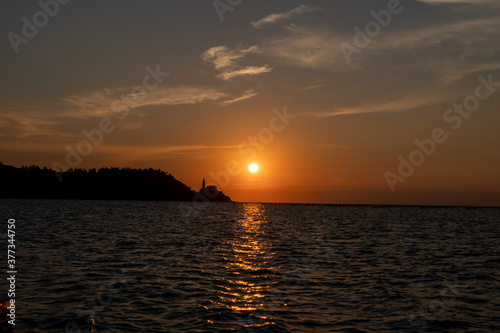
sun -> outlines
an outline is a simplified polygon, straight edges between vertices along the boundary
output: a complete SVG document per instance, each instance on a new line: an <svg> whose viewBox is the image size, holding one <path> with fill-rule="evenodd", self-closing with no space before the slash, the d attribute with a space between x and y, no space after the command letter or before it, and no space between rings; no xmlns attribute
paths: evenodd
<svg viewBox="0 0 500 333"><path fill-rule="evenodd" d="M251 164L250 164L248 168L251 173L256 173L258 171L259 167L257 164L253 163Z"/></svg>

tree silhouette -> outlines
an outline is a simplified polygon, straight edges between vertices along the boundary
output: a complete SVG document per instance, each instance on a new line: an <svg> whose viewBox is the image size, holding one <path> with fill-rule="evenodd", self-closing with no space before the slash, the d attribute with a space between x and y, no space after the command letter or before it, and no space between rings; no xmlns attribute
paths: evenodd
<svg viewBox="0 0 500 333"><path fill-rule="evenodd" d="M172 201L189 201L194 199L197 193L181 182L176 179L170 174L158 169L139 169L106 167L98 169L71 169L67 171L58 173L53 170L33 165L28 167L24 166L18 168L0 163L0 198L35 198L58 199L84 199L107 200L139 200ZM207 201L230 202L230 198L220 192L217 196L207 197Z"/></svg>

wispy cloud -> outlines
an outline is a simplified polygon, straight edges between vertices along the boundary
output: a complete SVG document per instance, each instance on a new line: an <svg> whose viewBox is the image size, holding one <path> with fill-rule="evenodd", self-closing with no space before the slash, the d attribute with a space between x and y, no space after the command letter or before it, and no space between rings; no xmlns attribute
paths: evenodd
<svg viewBox="0 0 500 333"><path fill-rule="evenodd" d="M256 75L269 72L273 69L266 65L264 66L249 66L236 70L223 72L216 77L223 79L224 80L229 80L237 76Z"/></svg>
<svg viewBox="0 0 500 333"><path fill-rule="evenodd" d="M321 69L329 71L342 70L346 66L338 66L332 59L332 55L335 54L341 39L333 33L328 31L322 31L310 28L304 28L297 31L290 31L288 35L284 37L276 37L267 39L261 47L263 55L270 58L279 63L294 67L316 69Z"/></svg>
<svg viewBox="0 0 500 333"><path fill-rule="evenodd" d="M201 56L204 62L214 66L215 69L221 71L221 73L217 75L217 78L225 80L229 80L239 76L243 76L256 75L269 72L273 69L267 65L259 66L246 66L238 65L235 61L243 58L248 54L256 54L261 52L260 48L256 46L252 46L246 49L239 47L232 49L226 46L217 46L211 48L204 52Z"/></svg>
<svg viewBox="0 0 500 333"><path fill-rule="evenodd" d="M180 145L146 145L142 146L132 145L107 144L105 145L101 145L95 150L94 154L98 155L112 163L119 163L127 165L138 160L148 160L161 159L170 156L177 156L187 154L195 155L217 150L238 149L238 145L198 145L194 144ZM39 145L38 149L45 151L49 150L57 152L57 145ZM15 146L23 147L27 150L33 150L28 146L24 146L21 144ZM2 148L1 143L0 148Z"/></svg>
<svg viewBox="0 0 500 333"><path fill-rule="evenodd" d="M343 35L333 30L294 26L285 36L271 36L262 42L259 48L261 57L271 59L275 63L298 68L305 68L333 72L347 72L356 71L361 73L366 69L371 71L376 64L382 64L385 68L398 69L417 67L429 69L439 75L445 82L452 82L466 75L478 70L491 70L497 68L500 51L500 44L493 42L500 37L500 20L497 16L492 18L474 18L451 22L447 21L429 26L421 26L381 35L368 46L352 65L347 66L345 58L339 46L343 42L352 40L352 34ZM406 53L411 53L412 62L402 61L386 61L387 57L407 59Z"/></svg>
<svg viewBox="0 0 500 333"><path fill-rule="evenodd" d="M307 91L316 89L324 87L329 85L329 83L327 82L316 82L318 83L313 83L302 87L298 90L303 91Z"/></svg>
<svg viewBox="0 0 500 333"><path fill-rule="evenodd" d="M238 145L175 145L171 146L165 145L130 146L126 145L119 145L108 144L101 145L96 149L95 154L101 154L113 160L118 157L132 161L141 158L150 158L162 156L181 154L194 151L216 150L227 149L237 149ZM64 149L65 143L37 142L0 142L0 149L7 151L39 152L42 151L46 153L61 153Z"/></svg>
<svg viewBox="0 0 500 333"><path fill-rule="evenodd" d="M253 97L259 94L255 92L251 89L246 91L245 92L242 96L237 97L233 99L221 102L221 104L226 105L227 105L245 100Z"/></svg>
<svg viewBox="0 0 500 333"><path fill-rule="evenodd" d="M160 106L162 105L169 106L185 104L198 104L210 101L217 101L229 96L228 94L221 92L214 88L201 86L180 86L176 87L168 87L161 89L157 89L150 92L140 106Z"/></svg>
<svg viewBox="0 0 500 333"><path fill-rule="evenodd" d="M241 48L231 49L226 46L217 46L211 48L204 52L201 56L204 62L209 63L213 65L215 69L219 70L224 68L236 66L235 61L239 59L244 58L246 54L253 53L258 53L260 49L256 46L252 46L248 48Z"/></svg>
<svg viewBox="0 0 500 333"><path fill-rule="evenodd" d="M440 95L434 95L430 96L413 96L375 104L338 108L334 108L333 110L324 112L310 112L298 114L302 116L308 116L320 118L324 118L343 115L350 115L371 113L378 112L393 112L410 110L429 105L434 105L446 101L447 97Z"/></svg>
<svg viewBox="0 0 500 333"><path fill-rule="evenodd" d="M57 131L50 127L59 123L57 122L49 120L37 115L13 113L7 113L5 114L0 114L0 128L2 128L0 136L7 136L20 138L34 136L61 135L65 135Z"/></svg>
<svg viewBox="0 0 500 333"><path fill-rule="evenodd" d="M65 117L83 118L104 117L115 115L117 110L113 110L113 104L118 100L124 100L128 99L132 109L150 106L165 106L188 105L215 102L220 102L226 105L255 96L256 94L250 94L247 90L240 96L223 92L215 88L203 86L179 86L175 87L168 87L158 88L150 92L142 98L138 100L134 100L134 96L123 94L130 91L130 88L108 89L91 93L71 96L63 99L68 109L58 115ZM117 107L120 111L127 103L119 102Z"/></svg>
<svg viewBox="0 0 500 333"><path fill-rule="evenodd" d="M229 96L227 94L220 92L213 88L197 86L180 86L176 87L164 87L155 89L142 98L136 99L130 94L131 88L106 89L88 94L76 95L62 99L68 106L69 110L60 114L60 116L81 118L104 117L116 114L112 107L115 101L124 101L128 99L131 109L149 106L172 106L186 104L194 104L212 101L217 101ZM120 102L116 104L118 109L124 106L128 103Z"/></svg>
<svg viewBox="0 0 500 333"><path fill-rule="evenodd" d="M449 22L436 26L431 26L414 29L411 31L402 31L389 36L380 38L380 42L370 46L371 48L388 49L413 48L424 46L438 46L449 39L469 45L478 43L489 42L491 37L495 36L500 34L498 27L500 23L500 18L496 17L494 18L481 18L466 20L462 20L458 22ZM488 49L491 49L491 45Z"/></svg>
<svg viewBox="0 0 500 333"><path fill-rule="evenodd" d="M261 28L266 25L273 24L279 22L285 21L291 19L296 16L302 14L321 10L321 8L305 5L301 5L293 9L285 12L277 13L270 14L259 20L251 22L252 26L256 28Z"/></svg>
<svg viewBox="0 0 500 333"><path fill-rule="evenodd" d="M233 149L238 148L238 146L232 145L187 145L165 146L125 146L111 145L105 148L111 153L118 154L123 156L138 158L176 154L191 151L215 150L226 149Z"/></svg>
<svg viewBox="0 0 500 333"><path fill-rule="evenodd" d="M391 53L403 54L409 52L414 56L419 54L423 55L413 60L413 65L420 63L421 68L428 68L439 74L444 82L455 81L469 74L482 70L493 70L499 68L500 45L492 41L500 39L500 31L498 27L500 23L500 18L494 18L480 18L448 23L437 26L427 27L395 33L391 36L383 37L371 46L375 56L380 56ZM428 61L431 56L433 61Z"/></svg>

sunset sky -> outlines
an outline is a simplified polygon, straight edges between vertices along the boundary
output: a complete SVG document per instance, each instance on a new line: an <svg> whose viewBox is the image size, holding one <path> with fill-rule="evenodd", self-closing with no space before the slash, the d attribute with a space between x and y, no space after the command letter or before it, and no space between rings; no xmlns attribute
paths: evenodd
<svg viewBox="0 0 500 333"><path fill-rule="evenodd" d="M105 166L163 169L193 189L199 190L203 176L236 201L338 203L500 205L500 4L499 0L343 1L245 1L70 1L55 8L53 0L44 0L51 15L44 14L37 1L5 1L0 12L0 24L3 37L0 47L0 162L16 166L29 165L97 168ZM437 127L442 141L426 154L416 152L418 140L429 143ZM400 157L421 161L408 176L399 173ZM102 133L102 142L97 145L79 144L87 139L83 132L90 133ZM90 147L80 160L67 160L68 149L75 152ZM248 164L259 164L259 172L249 173ZM404 182L387 183L389 173ZM467 103L460 113L453 106ZM37 34L27 26L38 23Z"/></svg>

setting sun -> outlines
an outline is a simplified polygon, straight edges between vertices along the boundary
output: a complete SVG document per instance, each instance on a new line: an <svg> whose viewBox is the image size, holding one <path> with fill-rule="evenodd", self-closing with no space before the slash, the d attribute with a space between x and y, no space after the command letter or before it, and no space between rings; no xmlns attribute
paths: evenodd
<svg viewBox="0 0 500 333"><path fill-rule="evenodd" d="M250 172L255 173L257 172L259 168L257 164L253 163L251 164L250 164L248 168Z"/></svg>

